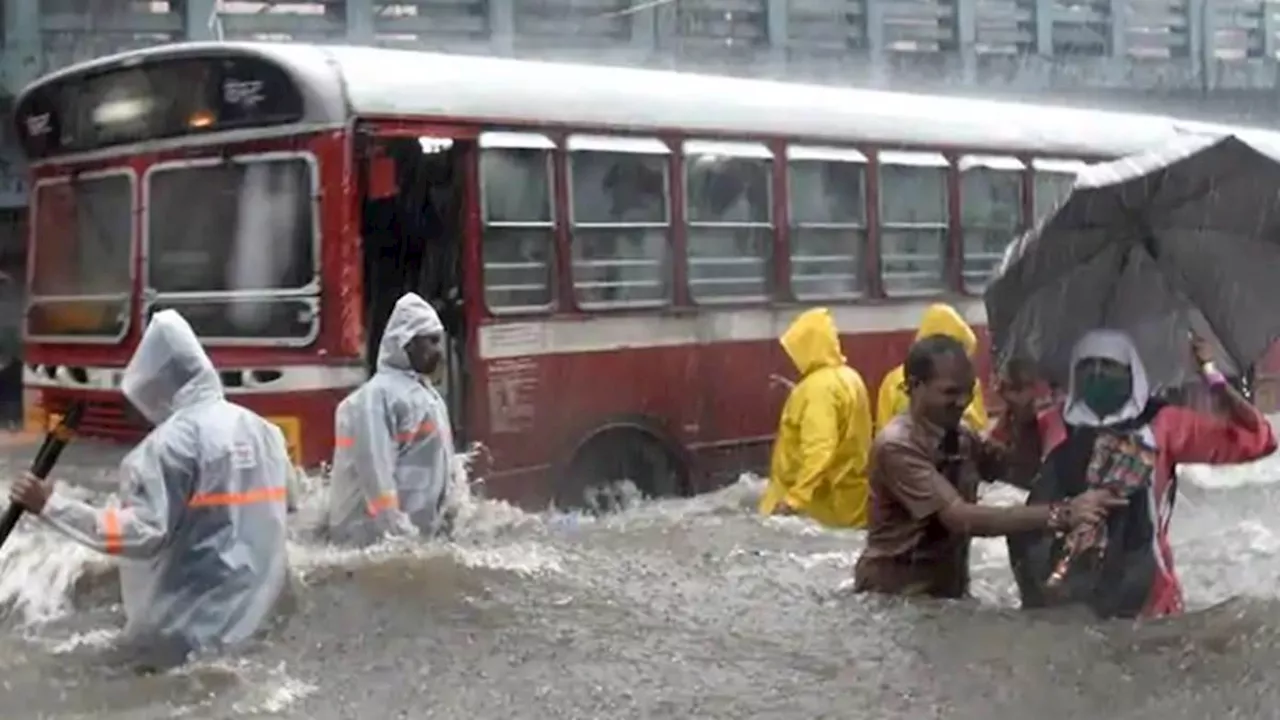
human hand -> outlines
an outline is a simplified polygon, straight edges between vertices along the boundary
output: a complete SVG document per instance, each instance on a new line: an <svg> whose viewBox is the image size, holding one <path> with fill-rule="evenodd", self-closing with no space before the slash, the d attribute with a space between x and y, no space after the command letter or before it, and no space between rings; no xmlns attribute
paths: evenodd
<svg viewBox="0 0 1280 720"><path fill-rule="evenodd" d="M1197 369L1213 361L1213 349L1210 343L1206 340L1193 333L1190 338L1189 344Z"/></svg>
<svg viewBox="0 0 1280 720"><path fill-rule="evenodd" d="M1090 524L1096 524L1102 522L1113 509L1127 506L1127 499L1110 490L1098 489L1093 489L1076 496L1068 502L1068 513L1067 522L1073 527Z"/></svg>
<svg viewBox="0 0 1280 720"><path fill-rule="evenodd" d="M800 514L798 510L784 500L776 505L771 514L777 516L795 516Z"/></svg>
<svg viewBox="0 0 1280 720"><path fill-rule="evenodd" d="M11 502L20 505L28 511L35 514L41 514L54 488L53 480L41 481L30 473L26 473L11 487L9 497Z"/></svg>

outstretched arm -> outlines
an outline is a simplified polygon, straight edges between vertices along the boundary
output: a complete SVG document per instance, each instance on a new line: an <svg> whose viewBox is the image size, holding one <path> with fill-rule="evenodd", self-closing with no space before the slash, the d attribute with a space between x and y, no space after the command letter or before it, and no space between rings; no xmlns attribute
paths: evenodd
<svg viewBox="0 0 1280 720"><path fill-rule="evenodd" d="M1160 446L1166 449L1174 463L1195 463L1222 464L1252 461L1276 451L1276 438L1268 420L1238 392L1213 365L1211 348L1203 339L1193 337L1191 343L1193 356L1200 366L1202 376L1213 394L1226 410L1226 419L1203 414L1184 407L1168 406L1160 411L1153 424Z"/></svg>
<svg viewBox="0 0 1280 720"><path fill-rule="evenodd" d="M196 451L194 439L182 425L166 425L156 430L125 458L121 466L121 489L119 494L109 499L105 507L98 508L52 489L38 515L40 519L55 530L88 547L110 555L139 559L151 558L162 548L180 511L191 492Z"/></svg>

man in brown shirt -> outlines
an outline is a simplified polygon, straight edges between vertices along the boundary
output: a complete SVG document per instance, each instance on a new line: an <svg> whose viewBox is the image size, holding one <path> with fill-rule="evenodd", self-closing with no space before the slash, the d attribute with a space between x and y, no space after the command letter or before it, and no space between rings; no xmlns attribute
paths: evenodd
<svg viewBox="0 0 1280 720"><path fill-rule="evenodd" d="M977 485L982 481L1004 480L1011 466L1027 467L1027 463L1007 463L1010 452L981 438L960 423L974 387L974 369L962 345L950 337L934 335L914 343L903 366L911 408L891 421L874 441L869 464L870 493L868 544L855 569L857 591L955 598L967 595L969 575L968 559L971 536L999 536L1047 529L1062 530L1102 519L1110 509L1125 503L1104 491L1089 491L1066 502L1044 506L991 507L977 504Z"/></svg>

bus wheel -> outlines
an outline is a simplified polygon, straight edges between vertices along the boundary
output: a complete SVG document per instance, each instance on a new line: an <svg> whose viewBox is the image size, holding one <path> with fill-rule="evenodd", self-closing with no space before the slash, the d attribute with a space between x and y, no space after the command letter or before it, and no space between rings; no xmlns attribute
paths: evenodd
<svg viewBox="0 0 1280 720"><path fill-rule="evenodd" d="M687 469L676 448L645 427L624 425L603 428L590 436L577 449L557 485L555 504L561 510L578 510L598 515L623 510L644 498L672 497L686 494L688 486Z"/></svg>

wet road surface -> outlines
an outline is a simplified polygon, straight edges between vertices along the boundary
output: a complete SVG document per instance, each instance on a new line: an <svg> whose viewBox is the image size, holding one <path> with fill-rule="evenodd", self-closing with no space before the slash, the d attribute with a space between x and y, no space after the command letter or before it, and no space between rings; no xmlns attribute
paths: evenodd
<svg viewBox="0 0 1280 720"><path fill-rule="evenodd" d="M382 547L346 553L300 541L290 551L299 578L297 607L266 641L233 657L198 661L166 674L140 676L114 660L107 649L120 617L111 564L25 520L0 554L0 604L6 613L0 645L0 717L116 720L152 718L558 718L794 718L1050 720L1077 718L1280 718L1280 685L1271 678L1280 661L1280 518L1280 459L1225 471L1187 470L1174 526L1175 547L1192 614L1137 627L1127 622L1099 624L1075 615L1018 613L1002 540L975 543L975 600L955 603L898 601L851 595L848 585L862 540L858 532L829 532L795 518L761 519L751 513L761 483L749 477L719 493L689 500L643 503L606 520L524 513L501 503L472 498L463 503L457 542ZM69 450L57 473L96 494L112 483L104 468L119 452L82 442ZM0 448L0 478L9 479L24 466L26 447ZM304 526L324 490L313 486L295 522ZM1018 502L1019 492L996 486L986 501Z"/></svg>

